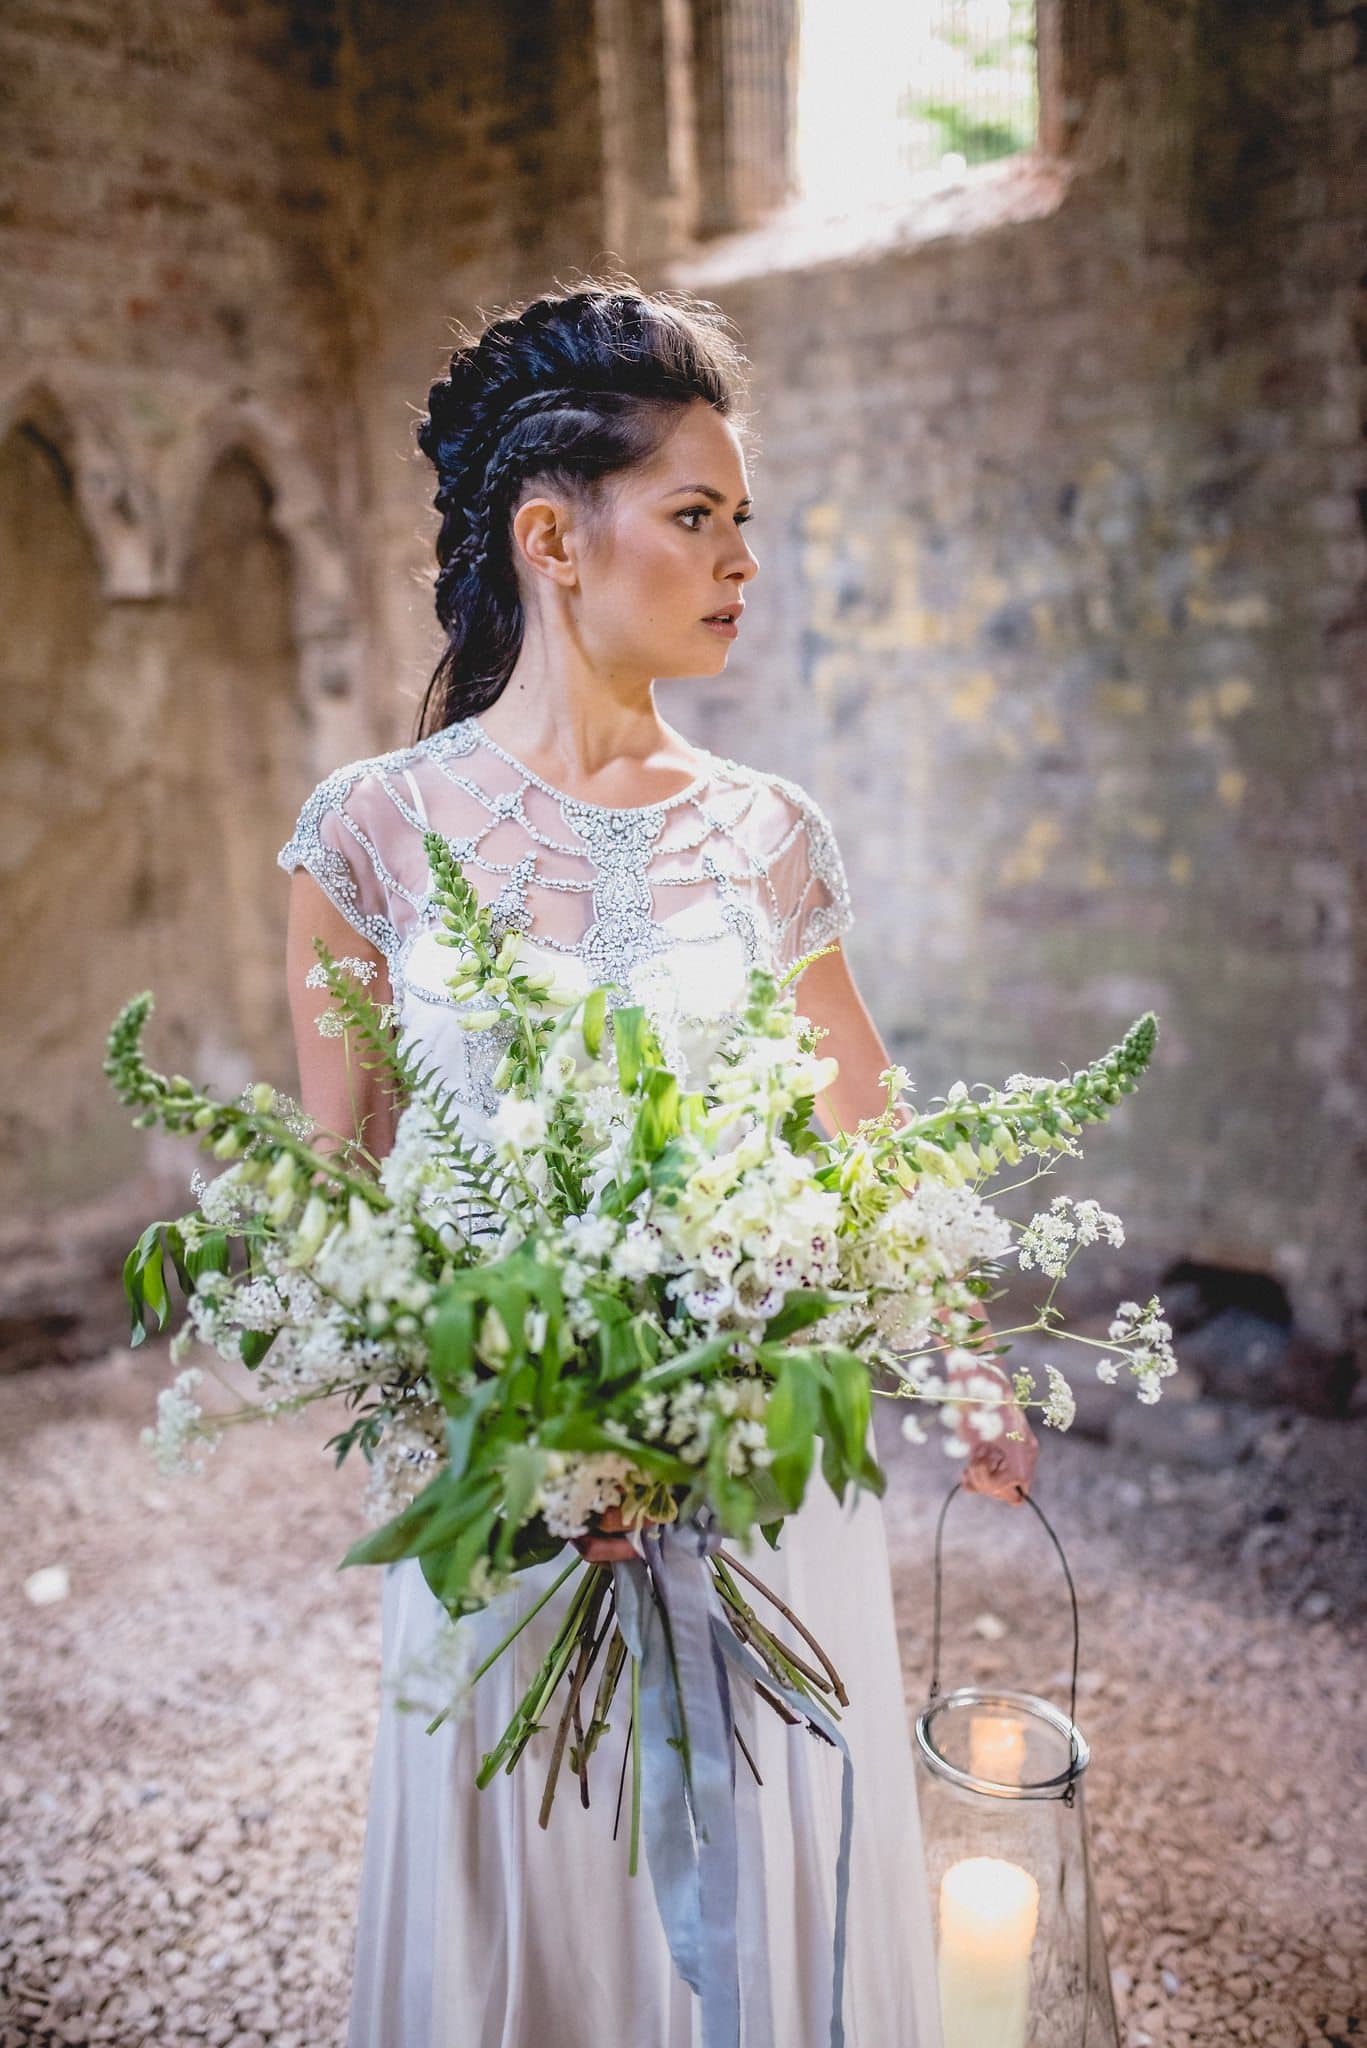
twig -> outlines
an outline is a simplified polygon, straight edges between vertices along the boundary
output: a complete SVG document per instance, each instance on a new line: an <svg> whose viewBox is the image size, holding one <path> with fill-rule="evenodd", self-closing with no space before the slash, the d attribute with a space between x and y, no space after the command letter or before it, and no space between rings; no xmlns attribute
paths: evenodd
<svg viewBox="0 0 1367 2048"><path fill-rule="evenodd" d="M574 1708L588 1673L596 1647L595 1638L597 1615L607 1588L605 1580L600 1577L590 1596L579 1622L580 1655L571 1680L569 1698L557 1728L539 1815L539 1825L544 1829L548 1827L555 1789Z"/></svg>
<svg viewBox="0 0 1367 2048"><path fill-rule="evenodd" d="M736 1571L772 1603L814 1652L830 1679L837 1698L842 1706L849 1705L849 1698L838 1672L819 1642L780 1597L768 1587L736 1557L722 1550L715 1553L727 1566Z"/></svg>
<svg viewBox="0 0 1367 2048"><path fill-rule="evenodd" d="M755 1691L762 1697L779 1713L781 1718L789 1725L799 1725L800 1717L794 1713L758 1680L754 1680Z"/></svg>
<svg viewBox="0 0 1367 2048"><path fill-rule="evenodd" d="M785 1644L780 1644L778 1640L743 1603L738 1607L727 1600L727 1619L741 1640L754 1646L772 1669L776 1663L791 1667L820 1691L830 1693L831 1687L825 1676L809 1665ZM781 1679L786 1673L774 1669L773 1676Z"/></svg>

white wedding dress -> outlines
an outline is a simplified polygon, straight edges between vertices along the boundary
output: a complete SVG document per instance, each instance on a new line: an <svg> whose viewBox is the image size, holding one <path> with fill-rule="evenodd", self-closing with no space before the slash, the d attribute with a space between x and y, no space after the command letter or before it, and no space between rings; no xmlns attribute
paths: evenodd
<svg viewBox="0 0 1367 2048"><path fill-rule="evenodd" d="M495 915L576 987L612 980L649 1008L673 1060L701 1057L753 959L782 968L848 927L853 916L841 858L825 814L798 784L700 750L701 774L676 796L645 807L600 807L554 791L468 718L415 745L338 769L309 796L278 864L307 867L348 920L386 956L401 1028L457 1095L465 1127L482 1136L503 1043L497 1032L463 1032L443 983L452 955L438 943L422 831L439 830ZM674 1969L643 1851L635 1878L627 1870L628 1787L617 1840L612 1837L630 1701L624 1680L590 1771L591 1806L580 1805L578 1779L562 1770L548 1829L537 1824L551 1732L537 1734L518 1768L479 1791L473 1779L541 1660L575 1580L563 1587L474 1688L464 1716L427 1735L429 1712L406 1706L445 1620L414 1559L384 1569L381 1704L360 1887L349 2048L701 2048L701 2004ZM777 1552L757 1538L747 1562L800 1614L833 1659L851 1696L840 1722L854 1761L854 1818L844 2003L847 2048L940 2048L933 1936L881 1503L866 1493L842 1511L817 1471L802 1511L785 1526ZM833 1922L842 1771L838 1751L736 1685L736 1717L764 1784L738 1759L743 2048L828 2048ZM468 1663L478 1663L576 1554L569 1545L482 1612L459 1621Z"/></svg>

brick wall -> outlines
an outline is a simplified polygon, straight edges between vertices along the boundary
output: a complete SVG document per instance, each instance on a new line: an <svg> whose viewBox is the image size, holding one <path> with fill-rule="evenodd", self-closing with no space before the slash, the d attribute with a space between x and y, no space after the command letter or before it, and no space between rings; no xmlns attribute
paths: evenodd
<svg viewBox="0 0 1367 2048"><path fill-rule="evenodd" d="M883 1034L927 1098L954 1078L1066 1070L1109 1045L1144 1007L1159 1011L1163 1042L1144 1088L1040 1194L1092 1192L1120 1209L1151 1285L1179 1257L1276 1276L1303 1326L1327 1343L1367 1347L1363 1049L1364 716L1360 193L1351 170L1367 94L1362 8L1126 5L1114 64L1088 81L1094 122L1053 195L1035 171L1003 165L936 235L842 260L803 260L804 238L776 229L670 271L724 303L756 360L763 441L753 541L764 568L707 733L805 778L829 808L846 846L859 922L846 945ZM1002 221L983 224L993 185Z"/></svg>
<svg viewBox="0 0 1367 2048"><path fill-rule="evenodd" d="M818 234L787 221L697 246L687 230L718 205L691 146L714 95L692 90L680 5L398 9L381 5L149 4L115 13L17 0L0 26L7 198L0 220L0 408L41 414L66 462L71 529L90 536L89 604L108 612L73 655L72 703L100 690L114 647L129 700L214 637L177 619L205 599L191 566L209 488L241 449L266 483L265 525L283 545L270 663L300 749L251 826L284 824L308 775L407 736L431 660L428 473L412 454L412 421L451 343L447 324L617 259L650 283L693 283L736 320L756 367L759 576L745 636L720 684L662 686L661 707L705 743L799 776L825 802L843 840L860 918L848 950L883 1034L926 1098L953 1078L1075 1066L1151 1005L1163 1019L1158 1069L1056 1184L1112 1201L1126 1217L1140 1274L1193 1258L1277 1275L1307 1330L1363 1346L1361 895L1363 732L1348 693L1362 638L1360 310L1352 153L1364 111L1363 10L1339 0L1082 4L1042 15L1058 95L1045 120L1062 160L1000 166L914 221ZM270 946L283 933L284 877L240 946Z"/></svg>

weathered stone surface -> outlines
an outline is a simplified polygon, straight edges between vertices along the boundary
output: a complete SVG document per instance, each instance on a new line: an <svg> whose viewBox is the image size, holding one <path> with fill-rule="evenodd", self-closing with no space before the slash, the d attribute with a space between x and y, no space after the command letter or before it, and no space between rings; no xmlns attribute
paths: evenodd
<svg viewBox="0 0 1367 2048"><path fill-rule="evenodd" d="M1292 1329L1239 1307L1228 1307L1182 1334L1181 1356L1208 1394L1260 1406L1287 1404L1318 1414L1343 1414L1358 1375L1346 1353L1329 1351Z"/></svg>
<svg viewBox="0 0 1367 2048"><path fill-rule="evenodd" d="M1203 1400L1170 1402L1166 1397L1147 1407L1130 1395L1113 1405L1107 1440L1142 1457L1171 1464L1218 1470L1237 1464L1248 1455L1260 1427L1256 1412L1227 1403Z"/></svg>

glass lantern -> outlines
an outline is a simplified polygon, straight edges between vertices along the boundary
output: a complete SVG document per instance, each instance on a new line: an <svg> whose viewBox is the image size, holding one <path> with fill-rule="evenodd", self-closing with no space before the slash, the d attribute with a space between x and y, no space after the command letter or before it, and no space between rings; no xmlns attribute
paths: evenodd
<svg viewBox="0 0 1367 2048"><path fill-rule="evenodd" d="M1043 1524L1060 1558L1072 1602L1074 1639L1070 1712L1026 1691L969 1687L940 1694L941 1542L945 1513L962 1484L956 1482L940 1510L935 1543L933 1656L929 1701L916 1720L917 1787L936 1932L943 2048L1120 2048L1100 1914L1091 1879L1082 1779L1091 1752L1076 1724L1078 1617L1074 1584L1056 1534L1032 1497L1023 1496Z"/></svg>

